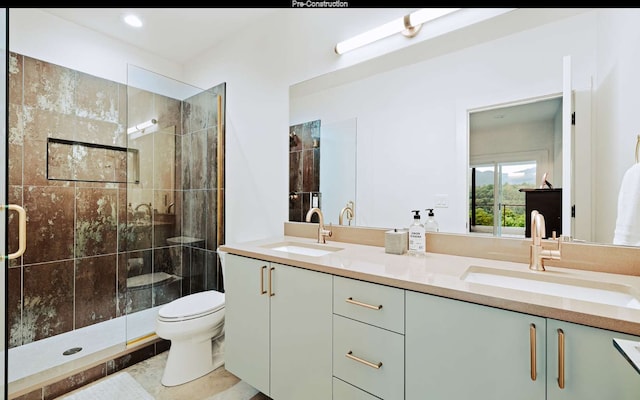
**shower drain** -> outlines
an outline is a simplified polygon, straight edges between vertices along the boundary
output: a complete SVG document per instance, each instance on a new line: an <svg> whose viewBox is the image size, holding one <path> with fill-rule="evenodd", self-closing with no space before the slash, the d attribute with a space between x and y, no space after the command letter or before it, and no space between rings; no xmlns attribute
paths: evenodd
<svg viewBox="0 0 640 400"><path fill-rule="evenodd" d="M72 355L81 351L82 349L82 347L76 347L68 349L63 352L63 355L67 356L68 355Z"/></svg>

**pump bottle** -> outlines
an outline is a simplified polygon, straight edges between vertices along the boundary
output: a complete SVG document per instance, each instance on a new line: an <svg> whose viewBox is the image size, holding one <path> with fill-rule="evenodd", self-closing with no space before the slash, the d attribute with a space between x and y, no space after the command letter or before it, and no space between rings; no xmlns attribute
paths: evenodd
<svg viewBox="0 0 640 400"><path fill-rule="evenodd" d="M439 232L439 227L438 223L435 219L433 209L427 209L424 211L428 211L427 219L424 225L425 225L425 231L428 232Z"/></svg>
<svg viewBox="0 0 640 400"><path fill-rule="evenodd" d="M411 210L414 214L412 223L409 228L409 248L408 255L419 256L425 255L425 228L421 221L419 210Z"/></svg>

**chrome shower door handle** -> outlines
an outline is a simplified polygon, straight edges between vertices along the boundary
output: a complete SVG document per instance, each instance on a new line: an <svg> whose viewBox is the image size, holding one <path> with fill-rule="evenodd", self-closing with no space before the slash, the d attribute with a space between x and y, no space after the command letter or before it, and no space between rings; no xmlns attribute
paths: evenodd
<svg viewBox="0 0 640 400"><path fill-rule="evenodd" d="M2 256L10 260L17 258L23 255L26 249L26 211L20 206L11 204L3 206L2 209L6 208L6 209L18 212L19 216L19 247L17 251L6 256Z"/></svg>

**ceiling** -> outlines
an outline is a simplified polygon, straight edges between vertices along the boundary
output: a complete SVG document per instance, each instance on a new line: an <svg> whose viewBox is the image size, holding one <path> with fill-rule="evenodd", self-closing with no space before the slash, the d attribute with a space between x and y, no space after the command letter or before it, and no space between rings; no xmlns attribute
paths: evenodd
<svg viewBox="0 0 640 400"><path fill-rule="evenodd" d="M238 30L249 26L255 21L279 10L268 8L41 8L41 10L147 51L179 64L183 64L220 42ZM124 14L135 13L143 22L143 28L133 28L123 22Z"/></svg>

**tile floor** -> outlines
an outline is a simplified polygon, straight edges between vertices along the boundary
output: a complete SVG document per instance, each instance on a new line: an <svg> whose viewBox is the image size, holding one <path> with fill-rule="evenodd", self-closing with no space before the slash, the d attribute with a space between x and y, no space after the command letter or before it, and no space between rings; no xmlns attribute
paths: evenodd
<svg viewBox="0 0 640 400"><path fill-rule="evenodd" d="M161 378L169 351L166 351L158 355L136 364L121 371L122 372L127 372L150 394L157 400L211 400L217 394L221 393L230 388L240 381L239 378L227 371L223 366L200 378L182 385L171 387L164 387L161 383ZM267 396L259 392L249 398L232 398L227 396L223 397L226 400L272 400ZM62 397L70 395L88 387L87 385L73 392L67 393ZM108 376L93 383L95 384L109 378Z"/></svg>

